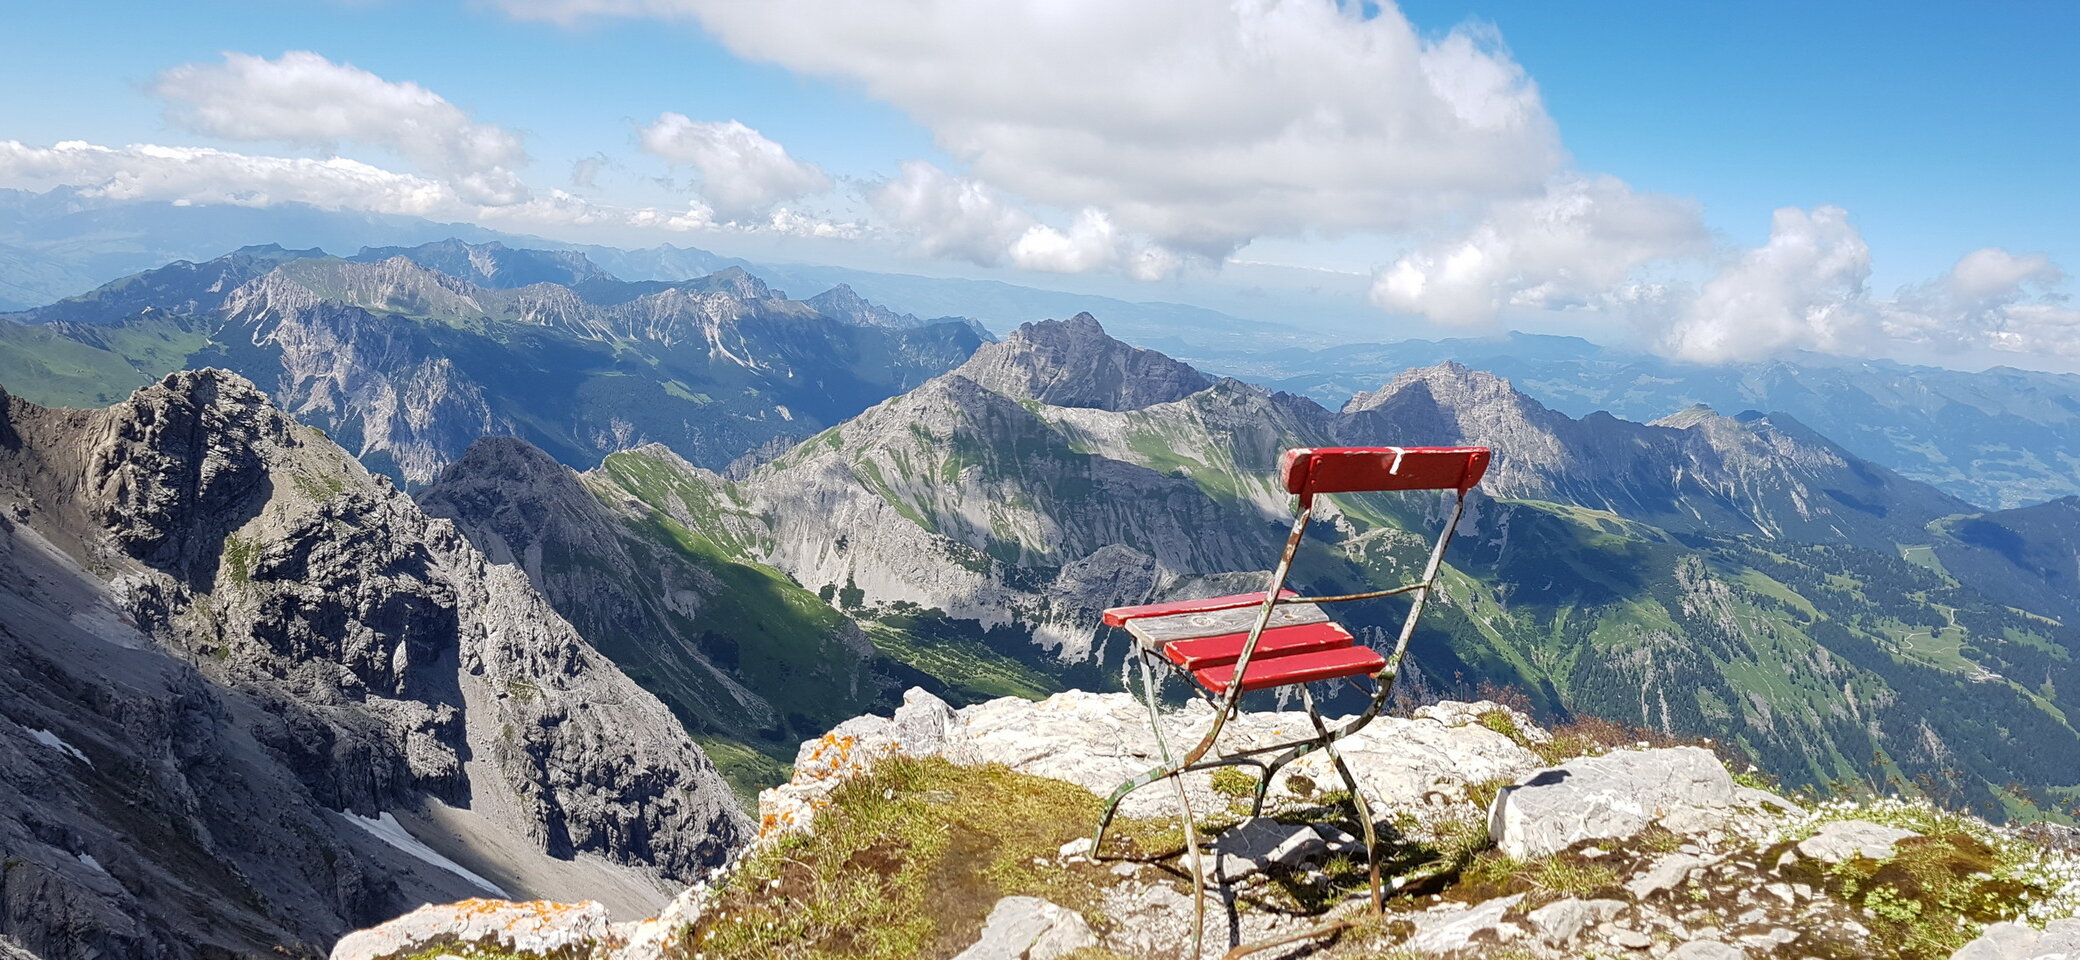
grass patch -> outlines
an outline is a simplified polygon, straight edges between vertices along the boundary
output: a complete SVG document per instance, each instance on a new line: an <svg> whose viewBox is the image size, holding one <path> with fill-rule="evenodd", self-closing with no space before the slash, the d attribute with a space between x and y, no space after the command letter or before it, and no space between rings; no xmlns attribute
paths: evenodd
<svg viewBox="0 0 2080 960"><path fill-rule="evenodd" d="M1057 862L1060 847L1094 829L1101 801L1081 786L1014 773L1004 766L958 767L939 758L891 758L879 761L868 774L837 787L828 810L814 821L814 834L790 834L748 859L719 890L716 905L680 947L676 957L728 957L737 960L836 958L894 960L953 955L976 940L987 912L1004 896L1035 895L1088 915L1114 877L1102 864ZM1131 849L1145 845L1139 820L1120 823L1121 842Z"/></svg>

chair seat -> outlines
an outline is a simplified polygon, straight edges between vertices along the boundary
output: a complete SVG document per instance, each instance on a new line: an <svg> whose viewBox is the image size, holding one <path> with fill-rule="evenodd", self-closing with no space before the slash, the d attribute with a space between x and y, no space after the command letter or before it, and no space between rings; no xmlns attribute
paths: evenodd
<svg viewBox="0 0 2080 960"><path fill-rule="evenodd" d="M1354 639L1344 628L1332 622L1319 622L1267 629L1261 635L1252 659L1288 656L1309 650L1330 649L1352 646ZM1168 660L1182 668L1193 670L1234 663L1239 659L1250 632L1245 631L1200 638L1173 640L1163 645L1163 653Z"/></svg>
<svg viewBox="0 0 2080 960"><path fill-rule="evenodd" d="M1386 666L1385 658L1369 647L1354 645L1340 648L1311 649L1276 657L1253 657L1241 682L1242 690L1249 691L1299 683L1321 681L1376 673ZM1229 686L1236 681L1233 662L1193 671L1194 678L1209 690L1218 695L1227 693Z"/></svg>
<svg viewBox="0 0 2080 960"><path fill-rule="evenodd" d="M1263 591L1195 600L1112 608L1103 611L1103 621L1106 626L1121 627L1134 620L1155 617L1165 617L1180 614L1242 608L1263 603L1265 596ZM1282 589L1279 594L1282 598L1298 596L1291 589Z"/></svg>

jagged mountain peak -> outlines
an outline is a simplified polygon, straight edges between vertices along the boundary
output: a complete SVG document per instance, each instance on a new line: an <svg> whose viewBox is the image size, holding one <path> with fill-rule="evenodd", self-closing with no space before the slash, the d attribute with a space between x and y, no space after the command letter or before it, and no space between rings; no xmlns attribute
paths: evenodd
<svg viewBox="0 0 2080 960"><path fill-rule="evenodd" d="M1093 316L1086 312L1065 320L1046 320L1024 324L1002 342L986 345L955 372L988 389L1013 398L1059 406L1095 408L1122 411L1178 400L1211 386L1214 381L1188 365L1157 352L1129 345L1110 336Z"/></svg>
<svg viewBox="0 0 2080 960"><path fill-rule="evenodd" d="M411 247L365 247L348 260L374 263L400 256L447 275L489 289L510 289L544 282L568 285L612 277L580 252L511 248L498 241L475 244L452 238Z"/></svg>
<svg viewBox="0 0 2080 960"><path fill-rule="evenodd" d="M749 300L784 299L784 291L774 291L760 278L737 266L731 266L702 278L701 289L726 292L740 298Z"/></svg>
<svg viewBox="0 0 2080 960"><path fill-rule="evenodd" d="M1352 414L1387 407L1399 396L1413 389L1419 389L1440 404L1461 409L1474 406L1486 407L1499 403L1527 410L1547 411L1542 404L1517 389L1510 380L1488 371L1475 369L1453 359L1439 364L1405 370L1377 390L1355 394L1345 405L1342 412Z"/></svg>

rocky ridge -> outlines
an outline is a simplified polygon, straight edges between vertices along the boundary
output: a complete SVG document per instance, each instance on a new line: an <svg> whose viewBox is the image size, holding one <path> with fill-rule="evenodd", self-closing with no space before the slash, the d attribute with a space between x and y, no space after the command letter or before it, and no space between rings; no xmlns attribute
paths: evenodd
<svg viewBox="0 0 2080 960"><path fill-rule="evenodd" d="M714 769L660 703L629 680L555 614L518 569L495 564L321 435L284 415L242 377L208 370L171 376L105 411L52 410L0 395L0 533L6 547L0 713L0 788L10 795L0 826L11 866L0 884L0 928L49 960L110 954L175 958L280 947L310 955L349 927L466 891L562 896L581 887L627 913L663 903L667 883L700 875L740 842L748 827Z"/></svg>
<svg viewBox="0 0 2080 960"><path fill-rule="evenodd" d="M1270 816L1251 819L1233 784L1211 775L1187 778L1189 807L1201 821L1213 910L1203 956L1223 956L1234 946L1303 935L1274 955L1317 957L1629 957L1704 960L1750 957L2044 958L2080 941L2080 851L2061 852L2018 834L1910 802L1797 802L1736 781L1712 754L1697 748L1595 747L1586 755L1496 703L1442 703L1371 725L1344 753L1371 800L1398 875L1384 920L1364 921L1363 871L1352 877L1349 806L1321 800L1327 769L1296 769L1271 786ZM709 955L770 917L816 915L815 891L788 879L789 862L814 870L823 843L844 849L847 817L882 815L874 800L900 807L916 770L934 763L1035 784L1064 781L1099 793L1158 761L1158 749L1137 704L1125 696L1067 692L1037 703L1004 699L957 710L914 690L893 717L859 717L802 746L795 780L765 796L761 843L729 872L694 888L651 923L597 931L597 920L577 909L559 946L568 956L642 960ZM934 918L969 938L924 954L968 958L1098 957L1172 960L1190 953L1193 875L1184 850L1142 854L1136 839L1093 864L1085 819L1048 820L1044 810L1005 808L985 822L1041 821L1061 850L1032 861L1038 880L1075 908L1023 893L966 905L975 915ZM518 942L499 933L462 934L486 906L437 907L343 943L332 960L386 960L438 942L513 950ZM1268 712L1240 717L1233 746L1288 734L1299 715ZM813 924L763 934L763 949L787 952L829 946ZM1125 818L1175 816L1177 797L1166 789L1147 789L1132 797ZM1171 716L1173 736L1204 723L1203 710ZM1340 934L1302 935L1326 919L1349 921ZM921 803L958 803L953 794L923 790Z"/></svg>

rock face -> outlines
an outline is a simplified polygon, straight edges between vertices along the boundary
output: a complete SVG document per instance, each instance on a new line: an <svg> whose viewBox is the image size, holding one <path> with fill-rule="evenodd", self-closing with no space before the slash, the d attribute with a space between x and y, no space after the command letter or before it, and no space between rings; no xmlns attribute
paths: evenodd
<svg viewBox="0 0 2080 960"><path fill-rule="evenodd" d="M1153 351L1132 347L1110 337L1089 313L1081 313L1068 320L1048 320L1025 324L1005 341L982 348L955 373L1008 397L1064 407L1086 407L1117 411L1133 410L1182 398L1210 386L1213 381L1189 366Z"/></svg>
<svg viewBox="0 0 2080 960"><path fill-rule="evenodd" d="M0 886L0 927L49 960L100 955L184 958L216 951L319 950L342 932L425 902L473 894L598 896L629 912L663 903L668 880L688 880L721 861L747 829L716 772L664 708L585 643L512 566L497 566L314 430L295 424L239 376L208 370L172 376L105 411L49 410L0 395L0 639L0 793L0 836L12 864Z"/></svg>
<svg viewBox="0 0 2080 960"><path fill-rule="evenodd" d="M1490 814L1490 832L1503 853L1521 859L1546 856L1586 840L1627 840L1656 825L1680 835L1723 825L1737 809L1763 802L1763 798L1745 794L1718 760L1702 748L1680 747L1662 750L1626 751L1580 759L1541 772L1498 793Z"/></svg>
<svg viewBox="0 0 2080 960"><path fill-rule="evenodd" d="M874 672L873 647L856 624L772 570L740 560L754 549L727 535L698 494L721 480L658 446L610 457L604 466L581 475L517 438L484 438L416 497L427 514L449 519L494 562L516 564L557 611L620 667L640 678L697 734L725 739L771 755L874 705L894 690Z"/></svg>

